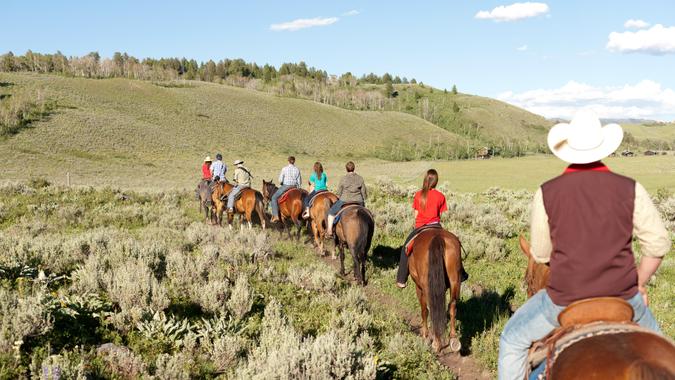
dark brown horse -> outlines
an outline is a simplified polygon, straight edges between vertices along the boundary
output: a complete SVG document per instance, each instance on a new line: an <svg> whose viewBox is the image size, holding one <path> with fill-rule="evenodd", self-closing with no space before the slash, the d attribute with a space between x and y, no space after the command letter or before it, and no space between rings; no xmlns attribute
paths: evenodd
<svg viewBox="0 0 675 380"><path fill-rule="evenodd" d="M212 210L211 190L208 181L202 179L197 186L197 193L199 201L199 206L200 214L203 210L206 222L212 222L213 217Z"/></svg>
<svg viewBox="0 0 675 380"><path fill-rule="evenodd" d="M367 285L366 274L366 262L367 254L370 249L375 225L372 215L365 207L357 205L347 205L340 213L340 218L335 227L335 244L339 253L340 261L340 274L345 275L344 261L345 259L344 249L349 248L353 259L354 274L356 281L363 286Z"/></svg>
<svg viewBox="0 0 675 380"><path fill-rule="evenodd" d="M239 199L236 200L234 206L234 212L245 217L249 227L252 228L252 216L255 211L260 221L262 228L265 229L266 225L266 220L264 212L263 199L261 192L248 188L241 191ZM228 195L234 187L231 183L219 183L213 188L212 199L214 207L214 213L217 223L222 226L222 217L226 207L226 201L224 197ZM234 215L228 215L228 224L231 228Z"/></svg>
<svg viewBox="0 0 675 380"><path fill-rule="evenodd" d="M330 207L339 199L336 195L330 192L326 191L316 195L312 205L309 210L311 223L311 226L315 244L319 254L325 255L324 238L323 240L324 233L327 227L327 217ZM331 255L335 258L335 252Z"/></svg>
<svg viewBox="0 0 675 380"><path fill-rule="evenodd" d="M291 237L290 229L288 229L287 222L290 220L297 230L297 238L299 241L301 234L303 221L301 216L303 211L303 202L307 193L304 189L295 188L287 191L286 199L283 203L279 204L280 220L283 227L287 232L289 237ZM265 202L269 203L273 194L279 189L272 181L268 182L263 180L262 194Z"/></svg>
<svg viewBox="0 0 675 380"><path fill-rule="evenodd" d="M671 341L656 334L644 332L626 332L617 334L596 335L576 342L560 353L549 370L549 379L646 379L675 379L675 344ZM528 259L528 266L525 278L529 297L547 285L549 274L548 265L536 263L531 255L529 243L521 236L520 241L521 249Z"/></svg>
<svg viewBox="0 0 675 380"><path fill-rule="evenodd" d="M423 231L413 240L412 252L408 261L409 272L416 285L416 290L421 309L422 321L422 336L428 339L427 319L429 311L431 312L432 332L431 339L433 348L438 352L445 347L444 341L448 312L450 317L450 349L454 352L459 351L461 344L456 335L456 304L459 298L461 282L461 243L455 235L443 229L438 228ZM450 300L447 311L445 307L446 289L450 289Z"/></svg>

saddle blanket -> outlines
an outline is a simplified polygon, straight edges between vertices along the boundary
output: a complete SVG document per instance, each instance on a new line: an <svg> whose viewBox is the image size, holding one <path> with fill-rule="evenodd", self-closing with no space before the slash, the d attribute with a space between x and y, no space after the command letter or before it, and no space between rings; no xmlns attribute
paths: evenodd
<svg viewBox="0 0 675 380"><path fill-rule="evenodd" d="M278 198L278 204L280 205L286 202L292 191L296 190L301 192L306 193L306 191L302 189L296 188L291 188L287 190Z"/></svg>

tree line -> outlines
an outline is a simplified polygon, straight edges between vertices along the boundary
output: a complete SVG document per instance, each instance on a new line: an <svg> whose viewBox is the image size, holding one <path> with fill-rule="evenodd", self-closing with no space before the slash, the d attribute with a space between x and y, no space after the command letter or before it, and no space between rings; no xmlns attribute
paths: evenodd
<svg viewBox="0 0 675 380"><path fill-rule="evenodd" d="M254 62L247 62L242 59L209 60L205 62L198 62L194 59L180 58L147 58L141 59L116 51L111 58L102 58L97 51L83 56L66 56L59 51L54 54L41 54L29 50L23 55L15 55L11 51L0 56L0 71L9 72L22 71L44 73L56 73L64 75L91 78L109 78L118 77L149 80L172 80L179 79L209 81L222 81L228 78L259 79L267 83L289 76L311 79L320 83L333 82L344 85L371 84L417 84L414 78L410 80L386 73L380 76L372 73L358 77L349 72L336 76L314 67L310 67L304 62L281 64L278 69L273 65L266 64L261 66Z"/></svg>

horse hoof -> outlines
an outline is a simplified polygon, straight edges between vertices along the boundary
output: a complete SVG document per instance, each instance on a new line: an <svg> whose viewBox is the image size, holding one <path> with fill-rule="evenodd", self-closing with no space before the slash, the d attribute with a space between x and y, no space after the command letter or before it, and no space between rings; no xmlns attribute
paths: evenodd
<svg viewBox="0 0 675 380"><path fill-rule="evenodd" d="M451 338L449 344L449 348L450 348L452 352L456 352L460 351L461 347L461 343L459 339L457 338Z"/></svg>

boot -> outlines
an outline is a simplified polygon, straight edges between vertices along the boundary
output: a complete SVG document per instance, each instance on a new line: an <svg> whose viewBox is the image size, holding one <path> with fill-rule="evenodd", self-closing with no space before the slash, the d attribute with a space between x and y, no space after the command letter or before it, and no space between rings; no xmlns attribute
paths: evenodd
<svg viewBox="0 0 675 380"><path fill-rule="evenodd" d="M333 238L333 226L335 218L335 216L329 214L327 217L327 227L326 231L325 236L326 239L330 239Z"/></svg>
<svg viewBox="0 0 675 380"><path fill-rule="evenodd" d="M309 208L305 208L303 212L302 217L304 219L308 219L310 216Z"/></svg>

